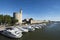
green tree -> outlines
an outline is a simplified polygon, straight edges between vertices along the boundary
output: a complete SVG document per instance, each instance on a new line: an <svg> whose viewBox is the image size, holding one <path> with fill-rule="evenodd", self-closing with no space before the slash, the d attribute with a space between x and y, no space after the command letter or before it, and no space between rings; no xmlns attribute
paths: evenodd
<svg viewBox="0 0 60 40"><path fill-rule="evenodd" d="M9 24L11 23L11 16L7 15L4 15L4 23Z"/></svg>
<svg viewBox="0 0 60 40"><path fill-rule="evenodd" d="M0 15L0 25L1 23L4 24L8 24L9 25L14 24L19 21L17 20L13 17L12 17L9 15Z"/></svg>
<svg viewBox="0 0 60 40"><path fill-rule="evenodd" d="M0 25L3 21L3 15L0 15Z"/></svg>
<svg viewBox="0 0 60 40"><path fill-rule="evenodd" d="M11 18L11 23L12 25L17 24L15 23L19 21L18 20L12 17Z"/></svg>

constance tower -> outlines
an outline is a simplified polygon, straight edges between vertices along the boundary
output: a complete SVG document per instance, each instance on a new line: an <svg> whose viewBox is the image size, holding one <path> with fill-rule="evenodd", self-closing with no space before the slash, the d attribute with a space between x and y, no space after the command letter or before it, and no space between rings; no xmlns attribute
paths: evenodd
<svg viewBox="0 0 60 40"><path fill-rule="evenodd" d="M22 9L20 9L20 12L14 12L13 14L14 18L18 20L17 24L22 24Z"/></svg>

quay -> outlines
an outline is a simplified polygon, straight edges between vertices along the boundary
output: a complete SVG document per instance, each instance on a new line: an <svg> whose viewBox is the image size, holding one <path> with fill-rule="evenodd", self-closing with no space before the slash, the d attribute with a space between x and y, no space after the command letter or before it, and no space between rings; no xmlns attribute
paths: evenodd
<svg viewBox="0 0 60 40"><path fill-rule="evenodd" d="M5 30L6 27L2 25L0 25L0 31L3 30Z"/></svg>

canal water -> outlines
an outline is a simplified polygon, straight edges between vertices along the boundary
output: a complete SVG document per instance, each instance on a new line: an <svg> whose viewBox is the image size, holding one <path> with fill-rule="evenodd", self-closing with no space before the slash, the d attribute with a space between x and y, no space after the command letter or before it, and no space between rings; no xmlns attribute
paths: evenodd
<svg viewBox="0 0 60 40"><path fill-rule="evenodd" d="M60 23L56 22L56 23L51 24L46 27L47 28L39 29L34 30L36 31L25 33L23 33L23 37L22 37L19 39L14 39L6 37L0 34L0 40L60 40Z"/></svg>

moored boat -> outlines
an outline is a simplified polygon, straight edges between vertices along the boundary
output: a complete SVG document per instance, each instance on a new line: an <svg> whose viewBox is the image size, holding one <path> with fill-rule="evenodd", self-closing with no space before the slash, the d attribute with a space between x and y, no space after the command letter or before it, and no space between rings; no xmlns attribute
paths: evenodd
<svg viewBox="0 0 60 40"><path fill-rule="evenodd" d="M26 29L22 27L16 27L23 32L28 32L28 29Z"/></svg>
<svg viewBox="0 0 60 40"><path fill-rule="evenodd" d="M14 28L6 28L4 31L3 29L1 33L0 31L0 33L8 37L13 38L21 38L22 36L22 31L18 30L20 29Z"/></svg>

